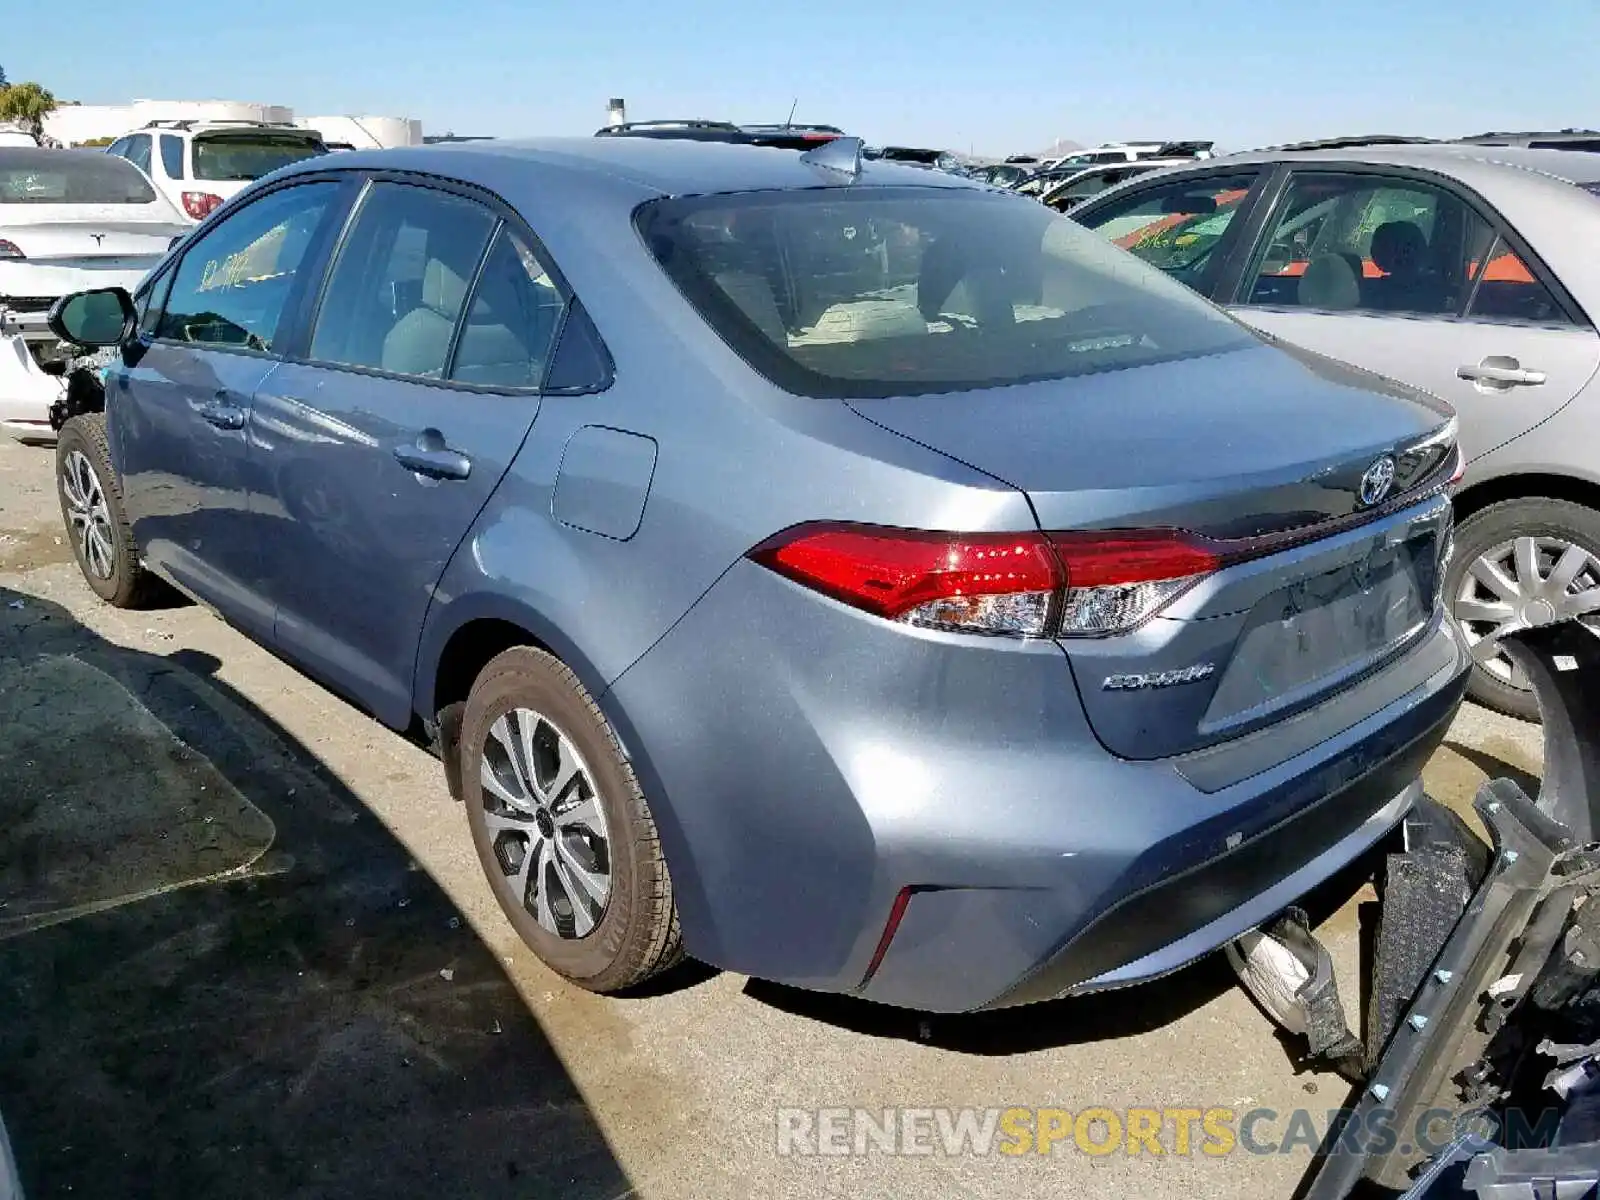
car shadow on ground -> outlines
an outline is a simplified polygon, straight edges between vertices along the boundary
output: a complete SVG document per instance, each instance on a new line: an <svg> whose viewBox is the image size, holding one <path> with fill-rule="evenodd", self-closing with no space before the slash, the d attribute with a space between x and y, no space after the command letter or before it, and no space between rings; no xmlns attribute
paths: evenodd
<svg viewBox="0 0 1600 1200"><path fill-rule="evenodd" d="M242 696L212 675L217 661L189 651L165 656L116 647L86 629L61 607L0 587L0 956L0 1101L29 1197L382 1197L437 1195L617 1198L633 1189L555 1050L494 957L436 883L331 771Z"/></svg>

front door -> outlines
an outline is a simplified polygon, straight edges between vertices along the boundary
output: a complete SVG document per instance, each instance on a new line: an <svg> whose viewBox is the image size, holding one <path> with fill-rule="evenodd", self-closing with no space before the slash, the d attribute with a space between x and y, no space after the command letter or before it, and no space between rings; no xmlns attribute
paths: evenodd
<svg viewBox="0 0 1600 1200"><path fill-rule="evenodd" d="M273 373L256 395L253 421L256 489L251 500L276 613L274 637L280 651L393 726L409 722L416 646L433 587L516 454L538 411L540 386L564 299L522 236L479 201L441 189L379 180L363 194L334 264L302 354Z"/></svg>
<svg viewBox="0 0 1600 1200"><path fill-rule="evenodd" d="M1424 179L1367 172L1296 172L1266 229L1265 238L1242 282L1233 312L1246 322L1285 340L1426 389L1448 401L1460 415L1460 441L1470 463L1545 420L1576 396L1600 366L1600 335L1573 321L1540 266L1520 250L1509 231L1497 229L1459 194Z"/></svg>
<svg viewBox="0 0 1600 1200"><path fill-rule="evenodd" d="M247 503L248 430L255 391L279 365L274 351L289 302L337 203L337 184L313 182L272 192L242 209L197 239L178 262L170 290L153 297L138 343L127 351L107 382L114 454L135 539L149 564L241 626L263 637L271 632L271 606L260 596L256 530L252 530Z"/></svg>

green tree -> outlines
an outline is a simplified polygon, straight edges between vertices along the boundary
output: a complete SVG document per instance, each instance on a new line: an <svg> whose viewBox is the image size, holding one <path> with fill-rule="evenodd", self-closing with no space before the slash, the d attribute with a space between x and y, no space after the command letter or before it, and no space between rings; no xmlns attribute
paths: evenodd
<svg viewBox="0 0 1600 1200"><path fill-rule="evenodd" d="M57 108L57 101L51 92L38 83L24 82L0 87L0 121L13 121L37 138L42 135L44 118Z"/></svg>

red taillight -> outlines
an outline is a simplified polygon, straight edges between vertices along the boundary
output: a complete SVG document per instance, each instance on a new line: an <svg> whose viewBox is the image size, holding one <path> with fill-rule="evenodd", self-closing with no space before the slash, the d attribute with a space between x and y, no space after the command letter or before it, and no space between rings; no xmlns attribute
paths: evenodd
<svg viewBox="0 0 1600 1200"><path fill-rule="evenodd" d="M187 214L195 220L202 220L223 203L223 197L211 193L186 191L182 193L183 206Z"/></svg>
<svg viewBox="0 0 1600 1200"><path fill-rule="evenodd" d="M1058 562L1042 534L957 534L827 524L798 527L755 549L751 558L800 583L876 615L917 625L1036 635L1044 633L1051 602L1062 581Z"/></svg>
<svg viewBox="0 0 1600 1200"><path fill-rule="evenodd" d="M1175 531L1117 531L1044 535L1037 532L1009 534L924 532L838 524L800 525L753 550L750 557L790 579L880 617L931 628L1023 636L1084 636L1121 632L1143 621L1198 579L1221 566L1221 556L1197 537Z"/></svg>
<svg viewBox="0 0 1600 1200"><path fill-rule="evenodd" d="M1160 530L1055 533L1050 538L1066 570L1068 587L1087 588L1111 585L1129 585L1185 578L1211 573L1222 565L1222 556L1201 538L1178 531Z"/></svg>
<svg viewBox="0 0 1600 1200"><path fill-rule="evenodd" d="M27 257L16 244L8 240L0 239L0 260L22 260Z"/></svg>
<svg viewBox="0 0 1600 1200"><path fill-rule="evenodd" d="M1223 566L1222 554L1199 537L1175 530L1120 531L1057 533L1051 540L1065 568L1066 588L1057 631L1064 636L1096 636L1126 631L1148 619L1198 580Z"/></svg>

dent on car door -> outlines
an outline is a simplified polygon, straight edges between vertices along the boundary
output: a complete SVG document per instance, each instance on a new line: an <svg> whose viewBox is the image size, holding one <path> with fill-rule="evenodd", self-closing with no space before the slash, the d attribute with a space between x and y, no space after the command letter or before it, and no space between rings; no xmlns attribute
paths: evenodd
<svg viewBox="0 0 1600 1200"><path fill-rule="evenodd" d="M566 299L529 237L478 200L438 188L380 179L368 187L349 222L303 351L273 374L257 394L253 426L260 472L251 507L260 520L268 588L276 610L274 638L280 649L314 675L395 726L408 722L417 642L433 590L447 563L515 456L540 407L540 386Z"/></svg>
<svg viewBox="0 0 1600 1200"><path fill-rule="evenodd" d="M1293 173L1240 280L1233 312L1248 323L1285 340L1426 389L1450 402L1461 416L1461 441L1469 460L1476 460L1551 416L1575 396L1600 367L1600 337L1572 311L1539 262L1516 238L1455 188L1420 176L1356 171L1307 171Z"/></svg>
<svg viewBox="0 0 1600 1200"><path fill-rule="evenodd" d="M292 296L317 257L338 198L338 184L321 181L276 190L243 208L193 242L171 273L171 285L149 305L138 341L111 377L108 404L119 473L136 543L149 564L248 630L263 636L271 631L271 609L260 597L257 539L248 510L249 422L254 391L278 364L276 349Z"/></svg>

